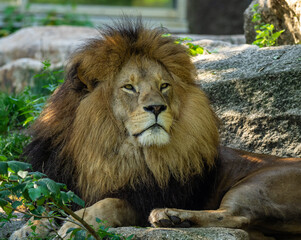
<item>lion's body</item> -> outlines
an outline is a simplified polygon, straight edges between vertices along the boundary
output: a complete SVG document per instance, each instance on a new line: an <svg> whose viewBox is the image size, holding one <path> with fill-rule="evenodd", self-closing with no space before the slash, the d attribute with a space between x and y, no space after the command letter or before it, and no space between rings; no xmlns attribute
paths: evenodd
<svg viewBox="0 0 301 240"><path fill-rule="evenodd" d="M174 208L200 211L173 210L176 221L167 214L168 209L153 210L148 221L155 226L184 226L191 223L197 226L219 226L251 229L258 223L271 229L272 222L279 230L281 223L285 232L300 233L301 211L301 191L297 190L288 198L289 192L301 185L301 159L285 159L269 156L252 154L219 146L218 135L218 122L205 95L194 83L195 69L184 47L174 44L174 39L162 37L163 31L144 29L140 22L134 23L120 24L115 28L108 28L100 39L91 40L71 58L65 83L54 93L45 109L33 127L33 140L24 153L31 161L35 170L42 171L55 180L66 184L90 205L86 214L91 220L95 216L107 220L109 225L119 226L130 225L146 225L149 214L154 208ZM64 226L60 232L64 233L69 225ZM240 192L245 188L245 195ZM262 178L266 181L257 181ZM203 211L219 209L215 211Z"/></svg>

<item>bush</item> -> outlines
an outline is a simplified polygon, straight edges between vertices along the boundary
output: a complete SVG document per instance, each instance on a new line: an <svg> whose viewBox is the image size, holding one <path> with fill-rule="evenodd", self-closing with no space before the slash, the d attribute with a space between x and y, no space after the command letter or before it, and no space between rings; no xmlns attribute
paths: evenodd
<svg viewBox="0 0 301 240"><path fill-rule="evenodd" d="M252 21L256 24L254 28L257 34L256 39L253 43L253 44L259 46L259 47L263 47L278 46L277 41L280 36L285 30L277 31L279 32L274 32L274 25L272 24L267 24L262 21L261 15L258 10L259 8L259 4L254 4L252 10L254 14L253 15Z"/></svg>

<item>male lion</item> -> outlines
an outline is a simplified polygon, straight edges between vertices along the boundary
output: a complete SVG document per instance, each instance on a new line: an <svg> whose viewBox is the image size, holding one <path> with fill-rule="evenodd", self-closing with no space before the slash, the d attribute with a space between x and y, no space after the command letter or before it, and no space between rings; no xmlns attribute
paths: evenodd
<svg viewBox="0 0 301 240"><path fill-rule="evenodd" d="M267 235L279 237L283 234L301 234L301 159L285 158L255 154L219 146L217 119L210 106L207 98L195 83L196 70L188 55L185 47L175 44L171 37L162 37L163 29L146 29L139 20L134 22L127 21L105 29L101 38L91 40L73 55L67 68L68 74L65 82L53 95L41 115L32 128L33 140L26 149L25 154L32 163L35 170L43 171L51 178L59 182L63 182L85 200L88 206L83 217L91 224L96 226L95 217L108 221L106 225L115 227L135 225L146 226L148 222L157 227L217 227L240 228L252 232L256 230ZM28 230L26 226L13 235L12 239L25 236ZM66 222L59 232L63 237L71 224ZM82 215L84 211L79 209L78 214Z"/></svg>

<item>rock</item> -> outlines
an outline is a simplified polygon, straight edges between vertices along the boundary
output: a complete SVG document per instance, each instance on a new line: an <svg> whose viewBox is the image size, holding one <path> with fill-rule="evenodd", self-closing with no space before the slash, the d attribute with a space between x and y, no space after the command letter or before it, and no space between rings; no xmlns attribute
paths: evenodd
<svg viewBox="0 0 301 240"><path fill-rule="evenodd" d="M0 235L0 239L7 239L11 234L11 233L20 228L25 224L25 221L23 217L24 215L20 213L15 213L13 214L17 217L16 218L12 218L10 222L5 223L1 228ZM2 216L4 213L1 208L0 211L0 220ZM1 224L0 222L0 226L4 223L2 222Z"/></svg>
<svg viewBox="0 0 301 240"><path fill-rule="evenodd" d="M97 29L86 27L60 26L47 26L43 27L31 27L22 29L7 37L0 39L0 89L12 92L20 92L26 86L34 86L34 75L40 72L43 68L42 61L49 60L51 64L51 69L62 69L70 55L77 48L88 38L92 38L98 34Z"/></svg>
<svg viewBox="0 0 301 240"><path fill-rule="evenodd" d="M301 78L301 45L291 46L286 46L258 49L257 47L248 45L235 46L227 45L220 45L214 54L199 55L193 59L198 69L198 76L197 83L205 90L212 102L214 108L221 121L221 140L222 144L236 148L259 153L264 153L285 156L301 157ZM207 45L209 48L213 46Z"/></svg>
<svg viewBox="0 0 301 240"><path fill-rule="evenodd" d="M253 14L252 9L253 5L258 3L259 7L258 11L261 15L263 22L266 23L273 24L275 28L275 32L285 29L285 32L283 32L278 40L278 45L285 45L296 44L301 42L301 1L297 0L254 0L246 10L244 14L244 28L246 40L247 43L252 43L255 39L256 34L254 29L254 25L255 25L252 21Z"/></svg>
<svg viewBox="0 0 301 240"><path fill-rule="evenodd" d="M15 60L22 58L29 58L41 61L48 60L53 64L62 64L67 60L69 56L85 39L95 37L98 33L97 29L86 27L58 26L47 26L41 27L37 26L33 27L23 28L15 33L0 39L0 66Z"/></svg>
<svg viewBox="0 0 301 240"><path fill-rule="evenodd" d="M43 65L40 61L28 58L22 58L17 60L16 60L6 64L4 66L0 67L0 89L3 89L9 92L19 92L23 90L25 86L33 86L34 84L34 75L42 71L43 67Z"/></svg>
<svg viewBox="0 0 301 240"><path fill-rule="evenodd" d="M121 228L115 228L110 229L111 231L129 238L130 235L134 235L132 240L160 240L164 239L181 240L249 240L248 233L242 230L237 229L217 228L211 227L213 228L181 228L177 229L165 228L142 228L126 227Z"/></svg>

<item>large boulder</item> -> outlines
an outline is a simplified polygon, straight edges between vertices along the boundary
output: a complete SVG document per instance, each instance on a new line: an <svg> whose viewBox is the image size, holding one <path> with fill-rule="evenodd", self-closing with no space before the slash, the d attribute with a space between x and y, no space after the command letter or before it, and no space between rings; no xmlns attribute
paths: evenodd
<svg viewBox="0 0 301 240"><path fill-rule="evenodd" d="M38 73L43 69L43 65L41 61L29 58L21 58L16 60L15 60L4 65L0 68L0 89L10 92L20 92L27 86L33 86L35 81L34 80L34 76Z"/></svg>
<svg viewBox="0 0 301 240"><path fill-rule="evenodd" d="M48 26L44 27L30 27L22 29L7 37L0 39L0 89L12 92L19 92L26 86L33 86L35 80L34 75L42 71L43 67L42 61L49 60L51 64L51 69L58 69L63 68L71 53L88 39L94 37L99 34L96 29L87 27L61 26Z"/></svg>
<svg viewBox="0 0 301 240"><path fill-rule="evenodd" d="M301 1L299 0L253 0L249 7L246 10L244 14L244 28L246 40L247 43L252 43L255 39L256 33L254 29L255 23L251 22L254 14L252 8L255 4L259 4L258 12L259 12L264 23L273 24L275 28L275 32L285 29L278 40L278 45L285 45L296 44L301 42Z"/></svg>
<svg viewBox="0 0 301 240"><path fill-rule="evenodd" d="M203 55L193 58L198 71L198 77L197 82L205 91L208 95L218 116L221 120L221 142L225 145L254 152L272 154L280 156L288 156L301 157L301 67L301 45L264 48L259 49L258 47L247 45L233 46L225 44L218 47L214 42L201 40L195 43L206 47L215 53Z"/></svg>
<svg viewBox="0 0 301 240"><path fill-rule="evenodd" d="M97 30L93 28L85 27L59 26L49 26L43 27L37 26L22 29L11 35L0 39L0 66L21 58L29 58L41 61L46 60L50 60L52 64L63 63L80 43L83 43L85 39L95 36L97 34Z"/></svg>

